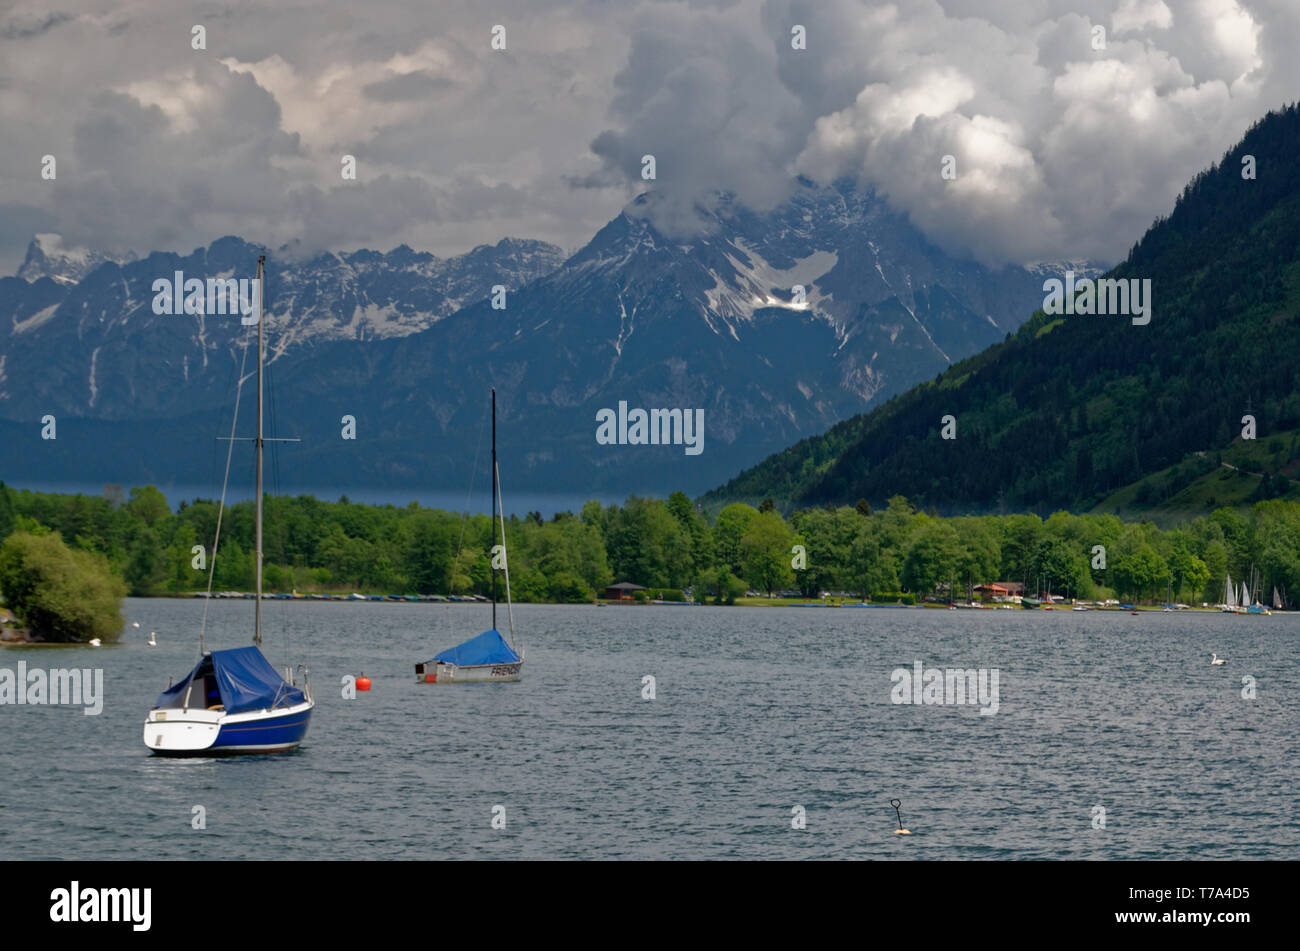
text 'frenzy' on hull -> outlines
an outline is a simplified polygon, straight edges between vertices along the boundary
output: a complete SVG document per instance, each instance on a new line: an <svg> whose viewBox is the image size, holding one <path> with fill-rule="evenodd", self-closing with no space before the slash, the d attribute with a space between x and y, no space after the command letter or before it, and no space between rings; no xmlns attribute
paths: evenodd
<svg viewBox="0 0 1300 951"><path fill-rule="evenodd" d="M463 666L436 661L416 665L416 678L418 683L464 683L502 681L519 681L523 658L519 662L498 664L467 665Z"/></svg>

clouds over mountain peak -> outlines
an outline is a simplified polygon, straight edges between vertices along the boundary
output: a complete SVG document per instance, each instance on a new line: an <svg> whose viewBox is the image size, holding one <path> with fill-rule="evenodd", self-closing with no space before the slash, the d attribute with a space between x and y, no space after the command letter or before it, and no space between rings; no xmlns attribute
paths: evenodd
<svg viewBox="0 0 1300 951"><path fill-rule="evenodd" d="M1280 0L906 0L866 5L857 0L751 0L608 3L508 0L487 12L469 0L441 3L435 18L421 0L319 7L307 31L298 12L257 1L235 15L200 4L141 0L127 9L95 0L74 14L51 15L29 0L0 15L0 114L6 126L0 153L0 261L10 271L20 263L34 224L105 252L192 247L234 230L274 244L306 239L318 247L409 244L449 255L513 232L578 247L636 193L651 189L656 222L665 233L684 234L703 225L695 209L721 191L762 212L788 199L798 173L826 182L848 174L877 190L941 246L993 263L1057 257L1117 258L1195 173L1227 149L1257 117L1295 96L1300 68L1291 51L1300 32L1300 6ZM45 153L59 157L58 182L41 182L38 161ZM191 48L191 24L206 25L206 49ZM357 158L357 178L340 177L342 156ZM641 178L645 155L655 157L655 180ZM493 27L505 27L505 49L492 48ZM945 155L957 177L941 177Z"/></svg>

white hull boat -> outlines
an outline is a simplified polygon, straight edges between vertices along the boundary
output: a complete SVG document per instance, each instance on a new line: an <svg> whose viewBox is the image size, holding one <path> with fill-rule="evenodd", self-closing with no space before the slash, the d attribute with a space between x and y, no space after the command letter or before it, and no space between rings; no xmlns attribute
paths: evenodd
<svg viewBox="0 0 1300 951"><path fill-rule="evenodd" d="M172 755L280 753L296 748L305 736L313 704L309 692L305 701L286 708L233 714L217 709L150 710L144 728L144 743L151 751L165 755Z"/></svg>
<svg viewBox="0 0 1300 951"><path fill-rule="evenodd" d="M416 665L416 678L418 683L458 683L511 682L519 680L523 661L522 656L519 662L514 663L469 665L461 666L440 661Z"/></svg>

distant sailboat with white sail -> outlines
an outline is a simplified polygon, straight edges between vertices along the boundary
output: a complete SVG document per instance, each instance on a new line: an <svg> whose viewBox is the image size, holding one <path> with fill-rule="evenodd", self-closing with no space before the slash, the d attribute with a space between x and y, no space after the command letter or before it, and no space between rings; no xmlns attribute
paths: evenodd
<svg viewBox="0 0 1300 951"><path fill-rule="evenodd" d="M1234 587L1230 574L1226 576L1224 598L1223 603L1219 606L1221 611L1228 613L1235 613L1238 605L1235 587Z"/></svg>

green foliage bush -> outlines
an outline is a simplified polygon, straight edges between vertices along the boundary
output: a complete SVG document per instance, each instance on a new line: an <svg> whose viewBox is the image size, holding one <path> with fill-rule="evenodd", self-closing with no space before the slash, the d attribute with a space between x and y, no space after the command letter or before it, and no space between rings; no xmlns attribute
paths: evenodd
<svg viewBox="0 0 1300 951"><path fill-rule="evenodd" d="M104 558L88 552L68 548L57 533L39 535L20 532L10 535L0 547L0 587L8 606L37 639L56 642L84 642L96 637L109 642L117 638L122 628L121 601L126 592L124 583L113 574Z"/></svg>
<svg viewBox="0 0 1300 951"><path fill-rule="evenodd" d="M684 594L680 589L666 588L652 588L648 592L650 600L675 601L686 601L687 599Z"/></svg>
<svg viewBox="0 0 1300 951"><path fill-rule="evenodd" d="M559 603L588 603L595 600L595 593L583 579L574 574L567 572L562 572L550 580L549 587L550 600Z"/></svg>

